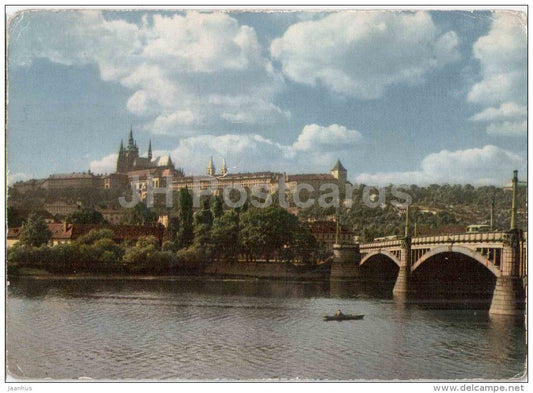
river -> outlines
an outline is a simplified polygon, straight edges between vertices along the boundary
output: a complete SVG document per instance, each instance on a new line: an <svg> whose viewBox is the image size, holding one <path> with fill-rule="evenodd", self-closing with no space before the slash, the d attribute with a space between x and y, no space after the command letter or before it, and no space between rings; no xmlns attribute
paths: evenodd
<svg viewBox="0 0 533 393"><path fill-rule="evenodd" d="M418 305L408 305L356 291L351 283L301 282L175 278L126 280L100 279L17 279L8 285L6 313L8 371L10 378L32 380L90 378L100 380L288 380L412 380L497 379L520 378L525 373L526 341L523 321L489 317L487 311L432 309ZM345 313L366 314L361 321L324 322L321 317L340 308Z"/></svg>

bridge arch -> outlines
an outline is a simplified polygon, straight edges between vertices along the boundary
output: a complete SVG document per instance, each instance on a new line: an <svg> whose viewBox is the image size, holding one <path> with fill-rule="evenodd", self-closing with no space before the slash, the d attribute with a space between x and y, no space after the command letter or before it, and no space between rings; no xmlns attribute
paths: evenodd
<svg viewBox="0 0 533 393"><path fill-rule="evenodd" d="M363 258L360 263L360 266L362 266L370 259L375 256L380 255L386 256L388 258L393 262L400 268L401 264L399 260L395 255L388 251L384 250L378 250L380 251L375 251L370 253Z"/></svg>
<svg viewBox="0 0 533 393"><path fill-rule="evenodd" d="M464 246L458 245L443 245L432 249L426 253L418 260L412 265L411 271L413 272L419 267L423 264L429 259L434 256L443 253L459 253L467 256L473 259L488 269L494 276L499 277L501 273L498 267L481 255L474 250Z"/></svg>

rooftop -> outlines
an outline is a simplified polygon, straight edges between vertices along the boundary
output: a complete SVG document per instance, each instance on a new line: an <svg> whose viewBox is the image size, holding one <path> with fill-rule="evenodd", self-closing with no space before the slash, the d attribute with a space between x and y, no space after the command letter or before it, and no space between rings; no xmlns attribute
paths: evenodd
<svg viewBox="0 0 533 393"><path fill-rule="evenodd" d="M51 174L48 179L80 179L85 178L87 179L96 177L91 173L73 173L69 174Z"/></svg>
<svg viewBox="0 0 533 393"><path fill-rule="evenodd" d="M287 177L287 181L291 182L292 181L303 181L322 180L330 180L334 181L336 180L334 176L330 174L296 174L294 175L288 175Z"/></svg>
<svg viewBox="0 0 533 393"><path fill-rule="evenodd" d="M331 171L335 171L337 170L342 171L346 171L346 169L345 169L340 161L341 160L337 160L336 164L335 165L332 169Z"/></svg>

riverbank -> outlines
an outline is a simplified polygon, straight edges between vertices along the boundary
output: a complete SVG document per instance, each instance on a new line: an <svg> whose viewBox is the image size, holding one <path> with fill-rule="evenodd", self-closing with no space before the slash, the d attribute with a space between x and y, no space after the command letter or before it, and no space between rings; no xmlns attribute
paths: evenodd
<svg viewBox="0 0 533 393"><path fill-rule="evenodd" d="M192 279L202 280L213 278L271 279L276 280L328 280L330 273L330 264L325 264L313 266L288 264L279 262L225 262L219 261L210 263L206 268L200 271L186 271L176 274L132 274L110 273L106 274L85 272L73 273L52 273L43 269L29 268L21 268L14 274L8 272L8 278L58 279L71 280L155 280Z"/></svg>

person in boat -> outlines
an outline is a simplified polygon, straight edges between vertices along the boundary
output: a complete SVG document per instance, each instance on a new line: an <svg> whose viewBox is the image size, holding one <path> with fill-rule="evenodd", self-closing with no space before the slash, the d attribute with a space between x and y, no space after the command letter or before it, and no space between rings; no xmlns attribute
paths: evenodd
<svg viewBox="0 0 533 393"><path fill-rule="evenodd" d="M338 317L345 315L341 312L340 308L339 310L336 311L335 316Z"/></svg>

